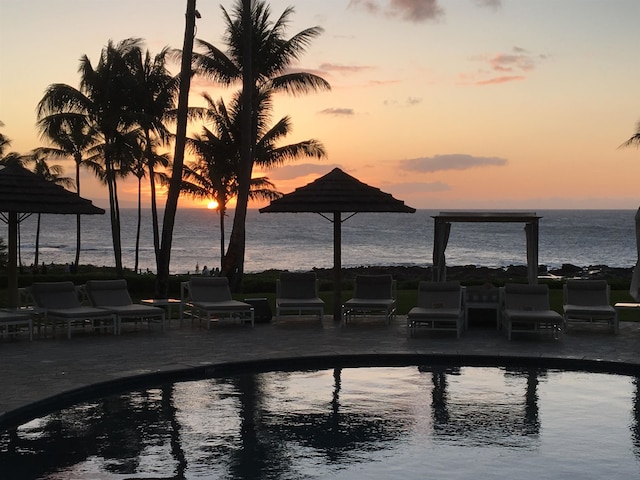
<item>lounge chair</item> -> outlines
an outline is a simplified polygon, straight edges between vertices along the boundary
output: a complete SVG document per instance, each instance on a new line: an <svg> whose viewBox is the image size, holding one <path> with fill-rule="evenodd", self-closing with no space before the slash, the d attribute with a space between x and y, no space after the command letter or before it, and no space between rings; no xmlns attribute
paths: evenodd
<svg viewBox="0 0 640 480"><path fill-rule="evenodd" d="M43 313L45 324L51 322L54 330L57 322L65 323L67 327L67 337L71 338L71 327L75 324L85 325L88 321L96 328L108 328L108 324L112 324L114 335L117 334L117 325L116 316L111 312L105 309L82 305L77 287L70 281L62 282L36 282L31 285L30 290L31 297L36 305ZM106 326L103 322L107 322Z"/></svg>
<svg viewBox="0 0 640 480"><path fill-rule="evenodd" d="M513 332L551 332L556 339L563 323L563 316L550 308L549 297L549 290L547 284L506 284L503 289L502 323L506 330L507 336L510 341Z"/></svg>
<svg viewBox="0 0 640 480"><path fill-rule="evenodd" d="M6 336L20 334L20 327L27 326L30 342L33 338L33 322L30 314L29 313L12 310L0 310L0 338L6 334Z"/></svg>
<svg viewBox="0 0 640 480"><path fill-rule="evenodd" d="M396 301L395 297L396 287L396 281L392 279L392 275L356 275L354 285L354 296L345 302L342 306L342 316L344 324L351 320L358 314L383 314L388 325L395 316L396 310Z"/></svg>
<svg viewBox="0 0 640 480"><path fill-rule="evenodd" d="M185 313L185 307L192 319L205 320L209 330L211 321L214 317L218 319L225 318L238 320L242 323L249 322L254 326L254 307L247 303L235 300L232 297L227 277L193 277L187 282L181 282L181 297L180 316L181 322Z"/></svg>
<svg viewBox="0 0 640 480"><path fill-rule="evenodd" d="M84 286L84 290L92 306L108 310L116 316L116 324L117 334L121 334L123 320L129 319L135 321L146 319L150 328L152 320L160 320L163 332L164 328L165 313L164 309L156 307L133 303L127 287L126 279L118 279L116 280L88 280Z"/></svg>
<svg viewBox="0 0 640 480"><path fill-rule="evenodd" d="M283 272L280 277L276 282L276 321L282 318L283 312L294 312L298 315L311 314L315 314L317 319L321 321L324 315L324 301L319 298L319 290L317 277L315 273Z"/></svg>
<svg viewBox="0 0 640 480"><path fill-rule="evenodd" d="M567 330L570 323L604 323L608 325L614 333L618 333L618 321L616 309L610 304L610 287L606 280L588 280L568 279L563 288L564 329Z"/></svg>
<svg viewBox="0 0 640 480"><path fill-rule="evenodd" d="M424 327L435 330L455 331L458 339L464 328L463 292L460 283L456 281L438 282L421 281L418 286L418 292L417 305L410 310L407 317L407 324L412 335L418 327Z"/></svg>

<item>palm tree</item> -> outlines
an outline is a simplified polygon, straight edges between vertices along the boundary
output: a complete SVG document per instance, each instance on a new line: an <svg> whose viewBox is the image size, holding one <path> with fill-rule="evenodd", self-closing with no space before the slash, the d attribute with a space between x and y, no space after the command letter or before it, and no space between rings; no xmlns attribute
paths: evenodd
<svg viewBox="0 0 640 480"><path fill-rule="evenodd" d="M11 140L7 138L4 134L0 133L0 159L2 159L3 158L5 149L9 147L11 143ZM0 127L5 127L4 123L0 120Z"/></svg>
<svg viewBox="0 0 640 480"><path fill-rule="evenodd" d="M34 163L33 172L41 176L46 180L65 187L74 187L74 182L72 178L63 176L64 170L62 166L58 165L49 165L46 160L47 149L34 149L31 154L25 157L25 163ZM34 268L37 269L39 264L39 242L41 226L41 214L38 212L37 217L36 236L35 245Z"/></svg>
<svg viewBox="0 0 640 480"><path fill-rule="evenodd" d="M42 138L48 140L55 147L43 149L44 152L53 157L72 157L75 164L75 179L76 193L80 195L80 168L88 165L89 161L86 156L91 149L96 146L98 142L97 133L87 121L87 117L82 114L69 112L67 113L53 113L38 119L37 127L40 131ZM79 213L76 217L76 249L74 265L78 265L80 260L81 238L81 217Z"/></svg>
<svg viewBox="0 0 640 480"><path fill-rule="evenodd" d="M179 89L179 76L172 76L166 66L167 57L171 50L166 47L153 58L148 50L143 56L141 49L133 54L131 64L135 94L131 97L135 102L134 108L136 121L142 132L144 141L142 163L138 162L136 168L136 175L140 181L141 166L148 171L150 184L152 221L154 249L157 265L160 248L160 240L156 193L156 180L161 178L166 181L167 176L161 177L154 172L157 166L165 167L169 165L167 156L156 154L156 147L168 144L171 134L167 127L165 121L175 119L175 105ZM138 232L140 228L140 216L138 222ZM136 260L139 253L136 247ZM137 207L140 211L140 199Z"/></svg>
<svg viewBox="0 0 640 480"><path fill-rule="evenodd" d="M215 133L203 126L203 134L187 140L187 145L197 157L197 161L186 165L184 172L183 191L196 198L213 198L217 204L217 210L219 214L221 267L225 252L225 219L229 201L237 196L239 191L237 172L239 163L238 124L239 115L237 109L231 110L231 117L222 99L216 104L209 95L204 95L209 107L203 110L203 117L212 119ZM281 193L276 191L274 185L265 177L251 178L249 195L251 199L262 200L270 200L281 197Z"/></svg>
<svg viewBox="0 0 640 480"><path fill-rule="evenodd" d="M631 136L627 141L623 143L620 147L630 147L635 145L636 147L640 147L640 122L638 122L636 127L636 131L634 135Z"/></svg>
<svg viewBox="0 0 640 480"><path fill-rule="evenodd" d="M188 100L192 70L191 66L196 18L201 17L196 8L196 0L187 0L187 5L185 17L185 28L179 78L178 106L176 112L176 136L172 172L169 185L165 207L160 247L157 256L157 274L154 294L155 298L167 298L169 289L169 270L173 232L179 197L182 185L182 174L184 163L184 153L187 133L188 113Z"/></svg>
<svg viewBox="0 0 640 480"><path fill-rule="evenodd" d="M140 49L141 39L130 38L114 44L111 40L102 51L95 69L86 55L81 58L79 70L81 77L79 89L63 84L52 84L47 89L37 108L37 114L40 119L56 114L76 114L82 116L98 138L97 143L91 149L93 166L100 162L103 168L96 171L107 185L109 193L110 217L116 269L118 276L123 276L119 204L116 183L118 176L127 172L137 140L136 120L131 108L133 102L132 97L136 91L134 87L131 65Z"/></svg>
<svg viewBox="0 0 640 480"><path fill-rule="evenodd" d="M157 210L155 204L155 186L157 180L163 185L168 184L168 177L166 173L155 171L155 166L159 165L167 168L170 164L168 154L156 154L154 146L149 144L154 144L154 140L149 136L145 136L145 140L131 166L131 172L137 179L137 223L135 252L134 271L138 272L142 213L142 179L149 175L155 178L149 182L151 183L153 222L157 222ZM154 246L156 239L156 235L158 231L158 226L154 223ZM155 251L157 256L157 248Z"/></svg>
<svg viewBox="0 0 640 480"><path fill-rule="evenodd" d="M269 102L275 92L286 92L294 95L330 89L328 82L316 75L306 72L293 72L291 67L309 45L311 40L322 33L321 27L314 27L303 30L287 40L284 36L289 19L294 10L288 7L275 22L271 22L269 5L261 0L237 0L232 16L222 7L223 15L226 23L225 42L227 46L227 54L205 41L199 41L199 46L204 49L204 53L194 55L194 65L200 74L227 85L242 80L242 92L240 98L240 133L241 159L238 171L238 199L229 246L223 265L223 273L230 278L232 285L237 289L241 282L244 264L246 214L249 200L250 182L255 159L254 150L257 145L259 118L265 111L263 102Z"/></svg>

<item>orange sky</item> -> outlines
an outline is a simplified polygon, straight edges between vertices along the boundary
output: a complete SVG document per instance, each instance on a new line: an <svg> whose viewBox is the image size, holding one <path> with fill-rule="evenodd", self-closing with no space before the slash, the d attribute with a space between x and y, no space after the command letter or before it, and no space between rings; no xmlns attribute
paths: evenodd
<svg viewBox="0 0 640 480"><path fill-rule="evenodd" d="M277 97L276 116L291 115L294 127L289 143L314 137L324 143L329 157L321 162L300 162L265 172L280 191L288 192L337 167L417 208L452 209L637 208L639 202L640 150L616 148L634 133L640 117L638 46L639 42L640 1L562 0L511 1L505 0L378 0L280 1L270 2L274 17L290 5L296 7L289 34L316 24L326 29L301 59L299 67L320 74L331 83L333 91L295 98ZM35 107L48 84L60 82L78 86L78 59L85 53L94 61L109 38L117 41L134 36L144 38L153 54L164 46L181 47L186 1L148 0L99 2L74 0L4 0L0 5L0 116L3 134L13 140L12 150L24 153L42 144L35 131ZM200 2L196 4L201 16L197 36L221 47L222 25L219 3L230 9L233 2ZM82 192L101 206L107 206L107 192L86 174ZM233 92L196 80L191 91L194 103L202 91L226 98ZM128 181L119 189L124 206L135 206L135 181Z"/></svg>

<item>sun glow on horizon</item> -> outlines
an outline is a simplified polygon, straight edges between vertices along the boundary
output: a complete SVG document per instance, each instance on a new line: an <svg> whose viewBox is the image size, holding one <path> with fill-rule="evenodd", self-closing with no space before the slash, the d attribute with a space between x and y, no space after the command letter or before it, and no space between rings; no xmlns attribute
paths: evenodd
<svg viewBox="0 0 640 480"><path fill-rule="evenodd" d="M218 208L219 205L217 201L213 200L211 201L209 201L207 205L207 209L213 210Z"/></svg>

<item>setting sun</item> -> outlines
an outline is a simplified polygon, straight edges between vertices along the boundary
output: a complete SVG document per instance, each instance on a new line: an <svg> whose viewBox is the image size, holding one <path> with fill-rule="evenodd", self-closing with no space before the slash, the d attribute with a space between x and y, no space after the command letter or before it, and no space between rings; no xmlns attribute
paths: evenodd
<svg viewBox="0 0 640 480"><path fill-rule="evenodd" d="M210 209L217 209L218 207L218 203L215 201L210 201L209 203L208 201L207 208Z"/></svg>

